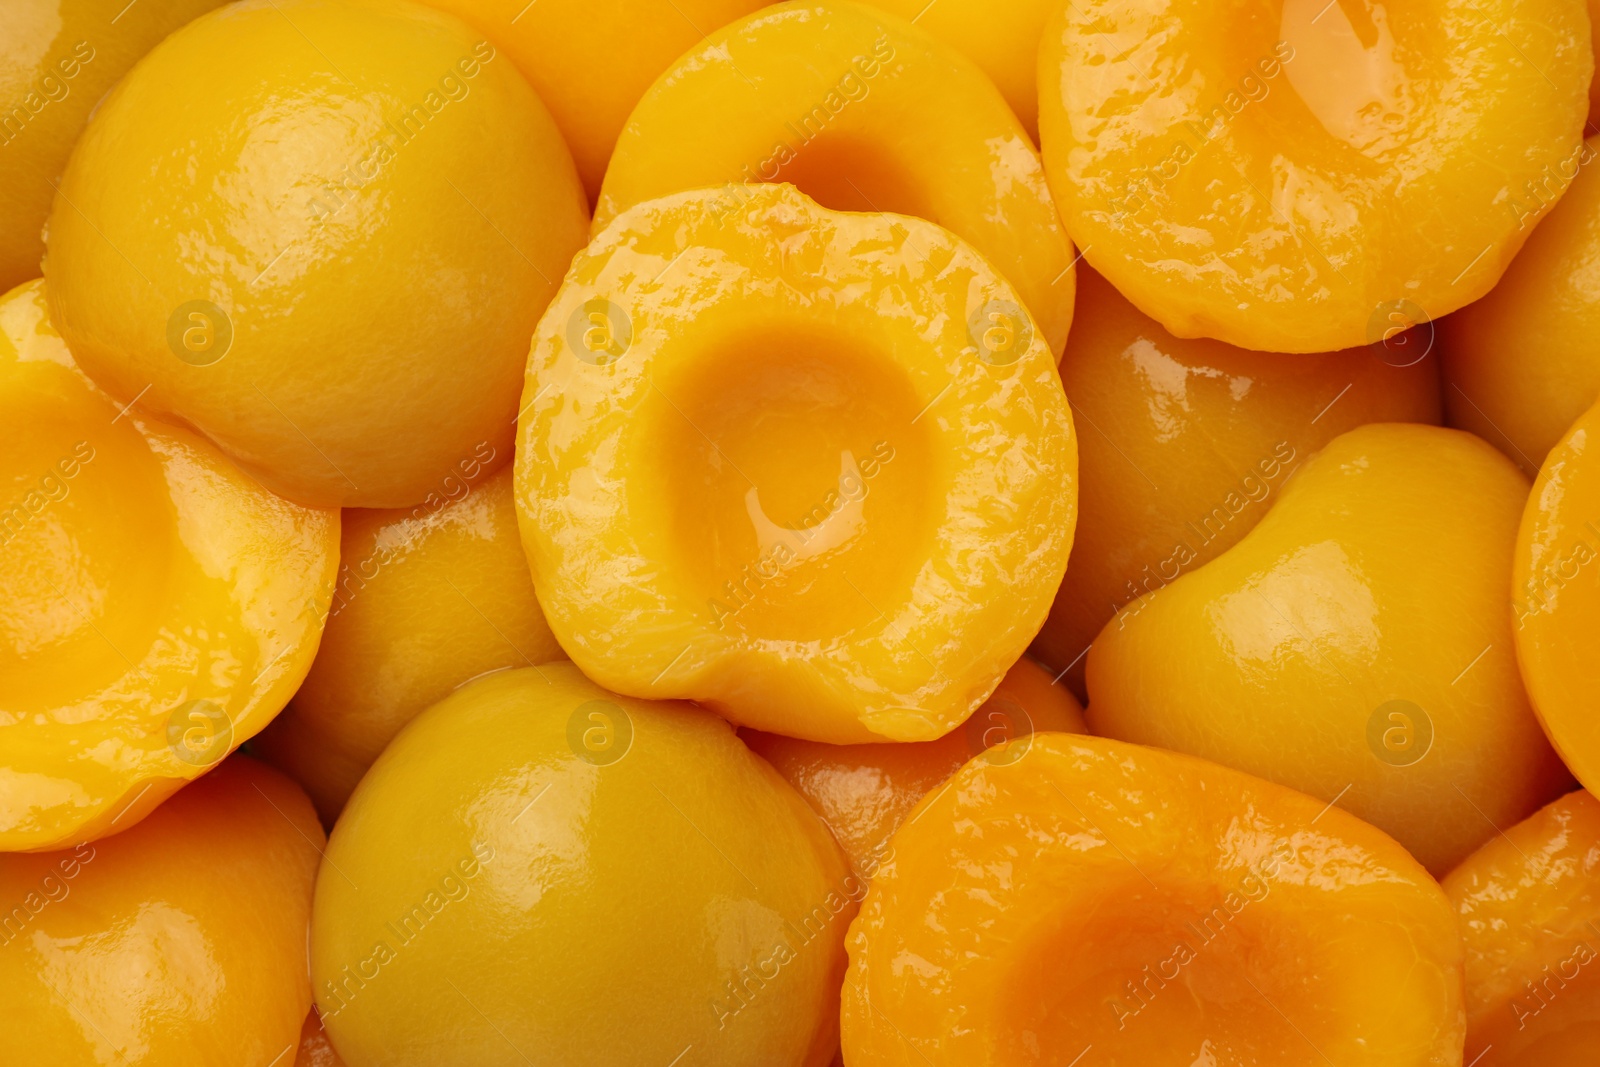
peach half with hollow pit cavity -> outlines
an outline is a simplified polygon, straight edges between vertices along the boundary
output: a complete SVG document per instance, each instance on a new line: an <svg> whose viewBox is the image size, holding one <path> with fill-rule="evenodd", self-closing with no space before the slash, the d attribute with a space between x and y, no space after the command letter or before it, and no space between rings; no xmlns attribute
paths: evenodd
<svg viewBox="0 0 1600 1067"><path fill-rule="evenodd" d="M579 256L534 339L517 436L516 484L521 530L536 589L553 633L571 659L600 684L630 696L695 699L743 725L818 741L929 740L950 731L984 701L1041 625L1069 554L1076 509L1076 441L1054 358L1014 290L976 251L948 231L916 218L828 211L787 185L744 186L735 209L714 212L720 190L680 193L626 211Z"/></svg>

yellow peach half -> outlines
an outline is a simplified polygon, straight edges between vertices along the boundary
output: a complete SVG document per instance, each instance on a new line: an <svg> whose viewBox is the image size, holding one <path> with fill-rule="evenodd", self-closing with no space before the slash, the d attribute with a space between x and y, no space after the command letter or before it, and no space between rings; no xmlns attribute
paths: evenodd
<svg viewBox="0 0 1600 1067"><path fill-rule="evenodd" d="M0 536L0 850L47 850L126 829L257 732L282 708L306 674L316 649L337 560L339 513L302 508L275 497L237 469L207 440L107 397L85 379L47 319L41 284L34 281L0 299L0 422L11 436L0 454L0 481L7 495Z"/></svg>
<svg viewBox="0 0 1600 1067"><path fill-rule="evenodd" d="M347 1067L525 1067L529 1064L676 1067L823 1067L836 1051L845 928L866 888L848 870L827 829L806 804L715 715L688 705L634 700L605 692L564 662L491 674L462 687L409 723L364 777L331 836L313 907L310 968L322 1022Z"/></svg>
<svg viewBox="0 0 1600 1067"><path fill-rule="evenodd" d="M677 194L626 211L579 256L533 341L516 452L517 501L523 542L546 619L567 655L602 686L633 696L694 699L747 726L817 741L928 740L948 733L984 701L1039 628L1066 563L1075 517L1076 441L1054 358L1012 288L964 241L918 218L830 212L787 185L742 186L735 207L719 209L720 189Z"/></svg>
<svg viewBox="0 0 1600 1067"><path fill-rule="evenodd" d="M0 854L0 1060L9 1065L153 1067L290 1067L312 999L307 964L313 885L325 837L307 798L287 777L251 759L237 755L166 801L139 824L100 841L32 854Z"/></svg>

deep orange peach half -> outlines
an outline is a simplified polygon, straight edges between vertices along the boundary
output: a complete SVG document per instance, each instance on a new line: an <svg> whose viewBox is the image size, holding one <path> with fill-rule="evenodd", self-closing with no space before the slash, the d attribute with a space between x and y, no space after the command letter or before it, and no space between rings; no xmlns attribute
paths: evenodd
<svg viewBox="0 0 1600 1067"><path fill-rule="evenodd" d="M875 876L849 936L850 967L843 996L842 1031L846 1067L919 1064L925 1067L1121 1067L1172 1064L1374 1067L1460 1067L1463 1038L1461 947L1449 901L1424 869L1383 832L1322 801L1192 757L1098 738L1041 732L1016 761L974 759L920 804L892 840L892 855Z"/></svg>

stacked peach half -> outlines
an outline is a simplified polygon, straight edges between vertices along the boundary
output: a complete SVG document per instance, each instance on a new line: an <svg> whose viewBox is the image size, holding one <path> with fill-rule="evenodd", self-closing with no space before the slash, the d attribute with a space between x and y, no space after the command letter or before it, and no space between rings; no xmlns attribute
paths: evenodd
<svg viewBox="0 0 1600 1067"><path fill-rule="evenodd" d="M1595 39L1585 0L789 0L4 0L0 36L0 1067L1589 1067L1600 1062L1600 775L1600 194Z"/></svg>

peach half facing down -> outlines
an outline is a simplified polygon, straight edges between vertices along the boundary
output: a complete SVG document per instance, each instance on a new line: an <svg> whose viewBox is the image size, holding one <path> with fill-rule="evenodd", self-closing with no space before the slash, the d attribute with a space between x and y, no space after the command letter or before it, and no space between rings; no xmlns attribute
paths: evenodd
<svg viewBox="0 0 1600 1067"><path fill-rule="evenodd" d="M52 316L85 372L113 396L197 429L266 487L304 506L404 507L418 504L482 443L508 449L525 346L561 274L587 233L588 206L566 144L540 100L508 59L462 21L409 0L240 0L193 21L157 45L98 105L58 182L43 265Z"/></svg>
<svg viewBox="0 0 1600 1067"><path fill-rule="evenodd" d="M1322 801L1194 757L1099 738L1041 732L1014 762L973 759L943 788L924 800L893 839L894 854L876 874L848 936L850 963L842 1003L842 1043L846 1067L1153 1067L1163 1065L1286 1067L1460 1067L1463 1042L1462 949L1453 911L1436 882L1399 844L1373 827Z"/></svg>
<svg viewBox="0 0 1600 1067"><path fill-rule="evenodd" d="M1441 420L1438 364L1423 330L1368 349L1294 356L1245 350L1208 338L1178 338L1136 308L1093 269L1081 269L1072 334L1060 366L1076 422L1086 430L1079 454L1079 522L1069 567L1051 613L1033 648L1082 697L1087 648L1120 608L1209 562L1234 544L1261 519L1301 463L1335 437L1361 424L1392 421L1437 423Z"/></svg>
<svg viewBox="0 0 1600 1067"><path fill-rule="evenodd" d="M138 825L103 840L49 852L0 855L0 1063L57 1067L292 1067L312 998L307 957L314 884L325 839L308 799L287 777L247 757L236 756L166 801Z"/></svg>
<svg viewBox="0 0 1600 1067"><path fill-rule="evenodd" d="M939 738L983 703L1041 626L1069 555L1076 510L1076 440L1053 355L1015 292L977 252L953 234L917 218L827 211L788 185L742 186L734 207L718 189L676 194L626 211L578 257L534 338L518 430L516 485L521 533L544 614L564 651L595 682L627 696L694 699L744 726L830 743Z"/></svg>
<svg viewBox="0 0 1600 1067"><path fill-rule="evenodd" d="M47 319L42 283L33 281L0 298L0 421L8 439L0 454L0 480L8 499L0 523L0 851L47 851L128 829L164 799L211 768L277 714L304 678L317 649L338 557L340 513L296 506L264 490L199 434L147 418L136 404L118 404L87 381Z"/></svg>
<svg viewBox="0 0 1600 1067"><path fill-rule="evenodd" d="M1438 323L1445 387L1443 396L1449 425L1474 432L1499 448L1532 477L1575 420L1600 396L1600 347L1592 343L1600 324L1600 270L1595 269L1600 248L1600 171L1600 139L1591 138L1540 190L1545 197L1561 196L1490 294Z"/></svg>
<svg viewBox="0 0 1600 1067"><path fill-rule="evenodd" d="M1382 423L1347 431L1305 462L1253 530L1216 558L1124 607L1096 639L1087 657L1088 722L1095 734L1191 753L1338 804L1393 836L1437 876L1449 871L1484 840L1572 787L1570 777L1534 716L1515 658L1509 589L1517 527L1529 486L1513 464L1486 442L1465 432L1415 424Z"/></svg>
<svg viewBox="0 0 1600 1067"><path fill-rule="evenodd" d="M252 743L257 756L287 772L307 790L326 825L331 826L366 770L406 723L469 679L488 672L560 659L562 654L542 616L529 576L518 532L510 465L486 474L498 456L488 446L443 483L438 498L409 509L348 509L343 513L338 577L317 657L290 704Z"/></svg>

